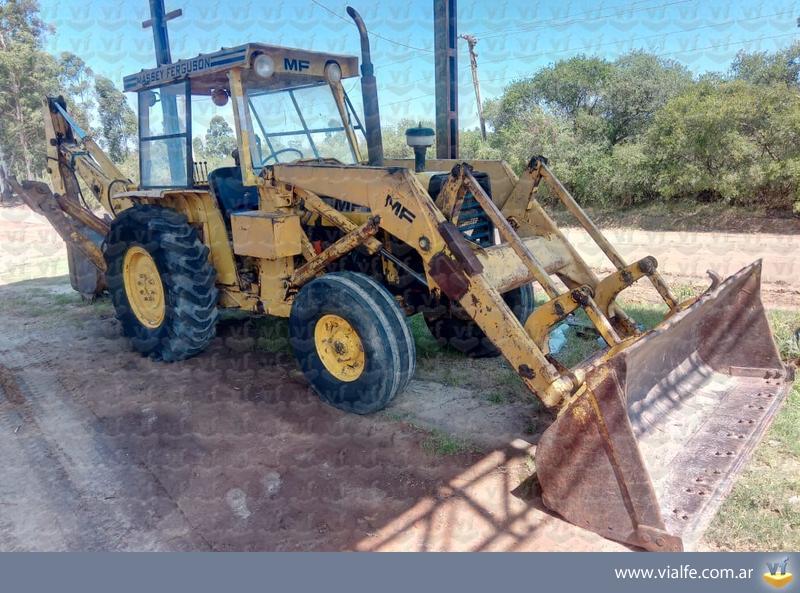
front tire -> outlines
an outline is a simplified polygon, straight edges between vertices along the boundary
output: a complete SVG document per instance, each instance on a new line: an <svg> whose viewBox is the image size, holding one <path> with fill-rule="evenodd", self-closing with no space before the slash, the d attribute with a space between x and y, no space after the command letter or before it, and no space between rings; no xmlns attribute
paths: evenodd
<svg viewBox="0 0 800 593"><path fill-rule="evenodd" d="M413 338L403 313L389 292L382 286L367 276L350 272L326 274L304 286L294 300L289 320L290 341L297 361L309 383L323 401L344 411L360 414L373 413L383 408L400 392L404 390L414 373L416 356Z"/></svg>
<svg viewBox="0 0 800 593"><path fill-rule="evenodd" d="M216 273L208 258L209 250L199 239L196 230L189 225L185 216L173 210L149 205L137 205L123 212L113 221L104 249L107 266L107 284L123 334L129 338L135 350L154 359L169 362L183 360L202 352L214 337L218 317L217 304L218 292L215 286Z"/></svg>

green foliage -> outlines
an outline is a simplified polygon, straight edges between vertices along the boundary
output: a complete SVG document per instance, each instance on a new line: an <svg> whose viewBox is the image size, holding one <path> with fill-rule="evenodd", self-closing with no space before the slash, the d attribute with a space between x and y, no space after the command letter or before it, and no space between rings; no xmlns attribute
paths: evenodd
<svg viewBox="0 0 800 593"><path fill-rule="evenodd" d="M676 62L641 52L632 52L621 57L613 63L611 72L603 90L604 117L608 125L609 141L613 144L636 138L646 130L652 120L655 113L666 104L669 99L686 89L692 83L692 77L686 68Z"/></svg>
<svg viewBox="0 0 800 593"><path fill-rule="evenodd" d="M122 163L131 158L130 148L136 129L136 120L122 93L107 79L97 77L80 57L70 53L63 53L57 58L44 51L44 41L51 28L40 19L38 2L34 0L8 0L0 3L0 79L4 84L0 85L0 113L4 114L0 128L0 165L19 177L31 179L40 178L44 173L46 157L42 103L44 97L62 95L67 101L69 111L83 129L95 136L114 161Z"/></svg>
<svg viewBox="0 0 800 593"><path fill-rule="evenodd" d="M612 61L579 56L557 62L526 79L512 82L500 97L487 103L485 110L493 131L487 141L492 153L501 155L519 172L533 155L544 154L557 174L581 203L603 206L631 206L642 202L676 198L723 200L731 204L755 204L800 213L800 142L800 97L797 90L800 67L800 42L774 53L739 53L727 76L710 74L693 81L691 73L678 63L636 50ZM463 143L470 157L478 153L479 144L472 138Z"/></svg>
<svg viewBox="0 0 800 593"><path fill-rule="evenodd" d="M216 115L210 120L205 136L204 150L206 155L211 158L223 159L231 155L232 151L236 148L236 138L233 130L225 119L222 116Z"/></svg>
<svg viewBox="0 0 800 593"><path fill-rule="evenodd" d="M738 53L730 69L730 74L732 78L746 81L755 84L782 84L792 87L797 87L800 82L800 42L795 42L787 48L771 53L764 51L749 53L743 50Z"/></svg>
<svg viewBox="0 0 800 593"><path fill-rule="evenodd" d="M35 0L9 0L0 4L0 79L3 83L0 87L0 111L3 115L3 121L0 127L0 164L13 173L30 178L38 176L44 168L45 156L44 136L41 101L44 96L54 93L57 87L57 62L42 49L44 38L49 29L38 16L39 6Z"/></svg>
<svg viewBox="0 0 800 593"><path fill-rule="evenodd" d="M503 157L499 150L491 146L488 142L483 140L479 129L461 131L459 135L459 153L462 158L469 159L484 159L493 160L502 159Z"/></svg>
<svg viewBox="0 0 800 593"><path fill-rule="evenodd" d="M98 116L102 133L100 143L114 162L123 162L130 152L130 147L136 136L137 123L135 114L128 104L123 93L117 89L110 80L99 75L95 80L95 87Z"/></svg>
<svg viewBox="0 0 800 593"><path fill-rule="evenodd" d="M72 99L69 105L70 113L84 130L94 135L89 117L96 107L94 83L94 73L79 56L68 52L63 52L58 59L58 81L61 93Z"/></svg>
<svg viewBox="0 0 800 593"><path fill-rule="evenodd" d="M382 137L385 157L389 159L413 159L414 155L413 151L406 143L405 131L409 128L421 125L425 127L434 127L433 121L425 121L421 122L405 118L400 120L394 126L382 128ZM428 158L433 158L435 155L435 148L429 149Z"/></svg>
<svg viewBox="0 0 800 593"><path fill-rule="evenodd" d="M613 73L613 66L601 58L588 58L582 55L557 62L555 65L540 70L532 79L528 90L537 101L563 116L574 118L580 112L594 114L602 109L604 92L606 86ZM525 105L530 99L521 97L520 106Z"/></svg>
<svg viewBox="0 0 800 593"><path fill-rule="evenodd" d="M663 198L698 197L705 199L722 199L735 204L762 203L788 210L799 197L797 191L800 174L800 99L796 89L791 89L782 84L759 85L739 80L720 83L698 83L668 103L657 116L647 135L647 146L654 188Z"/></svg>

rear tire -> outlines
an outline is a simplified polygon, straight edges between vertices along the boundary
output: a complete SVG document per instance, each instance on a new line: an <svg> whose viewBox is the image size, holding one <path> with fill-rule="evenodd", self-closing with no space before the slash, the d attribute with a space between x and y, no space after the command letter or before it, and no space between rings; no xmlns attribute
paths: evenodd
<svg viewBox="0 0 800 593"><path fill-rule="evenodd" d="M328 273L305 285L295 298L289 320L290 342L299 365L314 390L324 402L345 411L360 414L373 413L385 407L397 394L405 389L415 370L416 351L412 335L403 313L389 292L369 277L352 272Z"/></svg>
<svg viewBox="0 0 800 593"><path fill-rule="evenodd" d="M499 356L500 352L473 319L464 319L453 314L452 309L441 315L424 314L424 318L427 326L440 345L449 346L473 358L486 358ZM534 293L532 284L525 284L502 295L506 303L523 325L534 309Z"/></svg>
<svg viewBox="0 0 800 593"><path fill-rule="evenodd" d="M209 250L199 239L196 230L189 225L185 216L171 209L147 205L137 205L123 212L113 221L104 249L107 266L107 285L124 335L129 337L135 350L154 359L169 362L183 360L202 352L214 337L218 315L217 304L218 292L215 286L216 273L208 258ZM136 296L149 286L155 296Z"/></svg>

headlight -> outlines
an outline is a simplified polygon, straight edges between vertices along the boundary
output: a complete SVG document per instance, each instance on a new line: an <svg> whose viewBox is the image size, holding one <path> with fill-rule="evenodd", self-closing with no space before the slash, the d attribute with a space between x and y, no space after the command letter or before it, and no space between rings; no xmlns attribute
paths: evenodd
<svg viewBox="0 0 800 593"><path fill-rule="evenodd" d="M211 96L212 100L215 105L221 107L226 105L229 97L228 92L224 89L213 89Z"/></svg>
<svg viewBox="0 0 800 593"><path fill-rule="evenodd" d="M273 59L269 56L265 54L260 54L253 60L253 68L257 76L265 79L271 77L275 71L275 64Z"/></svg>
<svg viewBox="0 0 800 593"><path fill-rule="evenodd" d="M342 73L340 65L336 62L330 62L325 66L324 73L326 78L329 83L334 83L340 81L342 77Z"/></svg>

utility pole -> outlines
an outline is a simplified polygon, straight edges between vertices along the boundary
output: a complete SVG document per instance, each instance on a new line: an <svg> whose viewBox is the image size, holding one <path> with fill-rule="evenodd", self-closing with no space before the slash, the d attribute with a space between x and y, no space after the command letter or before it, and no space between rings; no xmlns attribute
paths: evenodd
<svg viewBox="0 0 800 593"><path fill-rule="evenodd" d="M477 61L477 55L474 49L478 41L476 37L472 35L464 34L459 37L467 41L470 57L471 72L476 99L482 139L485 141L487 137L480 90L480 85L478 76Z"/></svg>
<svg viewBox="0 0 800 593"><path fill-rule="evenodd" d="M436 147L437 159L458 159L458 97L457 30L457 0L433 0L434 16L435 85L436 113Z"/></svg>
<svg viewBox="0 0 800 593"><path fill-rule="evenodd" d="M168 33L167 22L182 15L182 10L178 9L165 14L164 0L149 0L151 18L142 22L142 28L152 27L156 60L158 68L172 63ZM191 140L187 134L187 144L184 152L181 146L171 142L167 144L168 158L172 180L178 180L185 179L187 185L191 184L192 171L190 153ZM163 133L167 135L178 134L180 130L180 121L176 95L161 91L161 107L163 115ZM186 121L186 130L190 130L191 122ZM140 123L140 138L142 137L141 122Z"/></svg>
<svg viewBox="0 0 800 593"><path fill-rule="evenodd" d="M151 18L142 22L142 28L152 27L157 66L169 64L172 62L168 35L167 24L168 21L182 16L182 9L177 9L165 14L164 0L150 0L150 6Z"/></svg>

